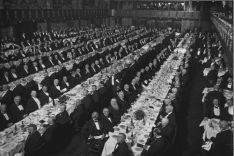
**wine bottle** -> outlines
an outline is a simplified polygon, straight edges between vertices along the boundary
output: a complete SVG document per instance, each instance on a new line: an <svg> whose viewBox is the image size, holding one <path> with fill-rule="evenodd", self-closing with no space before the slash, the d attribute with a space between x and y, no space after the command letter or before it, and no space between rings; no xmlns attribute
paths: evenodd
<svg viewBox="0 0 234 156"><path fill-rule="evenodd" d="M129 133L129 130L127 125L126 129L126 133Z"/></svg>
<svg viewBox="0 0 234 156"><path fill-rule="evenodd" d="M133 131L131 133L131 146L134 146L134 142Z"/></svg>

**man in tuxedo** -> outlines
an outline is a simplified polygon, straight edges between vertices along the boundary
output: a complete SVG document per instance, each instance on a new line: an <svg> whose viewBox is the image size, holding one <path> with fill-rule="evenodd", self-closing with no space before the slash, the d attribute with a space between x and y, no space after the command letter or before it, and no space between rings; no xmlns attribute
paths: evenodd
<svg viewBox="0 0 234 156"><path fill-rule="evenodd" d="M117 99L117 103L118 103L121 109L121 110L123 113L127 111L128 108L130 108L130 104L125 101L124 96L124 92L123 91L119 91L117 95L118 95Z"/></svg>
<svg viewBox="0 0 234 156"><path fill-rule="evenodd" d="M58 79L54 79L53 85L51 86L50 90L50 94L52 99L55 99L62 95L62 92L63 94L66 90L67 92L66 88L62 90L59 85L59 80Z"/></svg>
<svg viewBox="0 0 234 156"><path fill-rule="evenodd" d="M71 73L68 78L68 82L70 83L71 88L75 87L79 82L78 78L76 77L76 73L73 69L71 72Z"/></svg>
<svg viewBox="0 0 234 156"><path fill-rule="evenodd" d="M42 138L43 142L45 143L44 148L46 148L42 151L45 151L46 154L52 154L57 150L59 150L57 144L57 142L61 141L59 135L57 134L58 128L59 127L55 124L54 119L55 118L49 118L48 121L49 126L47 127L45 132L43 133Z"/></svg>
<svg viewBox="0 0 234 156"><path fill-rule="evenodd" d="M86 137L87 135L88 139L94 139L98 136L99 138L103 140L105 137L105 133L102 121L100 119L99 121L99 116L98 112L93 112L91 116L91 119L88 121L86 123L84 127L83 131Z"/></svg>
<svg viewBox="0 0 234 156"><path fill-rule="evenodd" d="M12 117L10 115L7 111L7 107L6 104L1 104L0 107L0 124L1 122L0 127L0 131L2 131L7 128L13 125Z"/></svg>
<svg viewBox="0 0 234 156"><path fill-rule="evenodd" d="M68 143L68 142L70 138L72 133L71 128L71 119L66 109L66 105L60 105L59 108L59 113L55 116L55 120L54 121L56 125L57 125L59 130L58 133L60 137L60 139L62 142L57 145L63 147Z"/></svg>
<svg viewBox="0 0 234 156"><path fill-rule="evenodd" d="M86 64L85 67L83 74L85 78L85 80L89 78L89 76L90 78L92 74L90 68L88 64Z"/></svg>
<svg viewBox="0 0 234 156"><path fill-rule="evenodd" d="M76 68L76 72L75 75L77 80L77 84L81 83L83 80L83 75L81 73L80 68Z"/></svg>
<svg viewBox="0 0 234 156"><path fill-rule="evenodd" d="M93 111L94 108L92 107L94 107L92 97L89 93L88 90L85 90L84 93L84 98L82 99L82 103L83 103L86 116L86 119L89 119L89 117Z"/></svg>
<svg viewBox="0 0 234 156"><path fill-rule="evenodd" d="M168 118L162 118L159 126L158 126L161 130L161 135L165 137L167 138L165 139L169 142L173 142L172 141L174 135L175 125L172 124Z"/></svg>
<svg viewBox="0 0 234 156"><path fill-rule="evenodd" d="M55 123L59 125L69 125L71 120L70 121L70 116L69 116L67 111L66 110L66 105L60 105L59 108L60 113L58 113L55 117Z"/></svg>
<svg viewBox="0 0 234 156"><path fill-rule="evenodd" d="M167 142L168 143L165 138L162 134L160 129L159 128L155 128L153 131L153 137L148 139L145 146L143 148L142 156L156 156L154 155L161 156L165 156L165 152L166 152L165 150L167 146Z"/></svg>
<svg viewBox="0 0 234 156"><path fill-rule="evenodd" d="M3 84L7 84L11 82L13 80L10 76L8 71L4 71L1 79L1 83Z"/></svg>
<svg viewBox="0 0 234 156"><path fill-rule="evenodd" d="M32 65L33 66L29 66L32 68L29 69L30 73L33 73L31 74L36 73L39 71L38 65L36 61L34 61Z"/></svg>
<svg viewBox="0 0 234 156"><path fill-rule="evenodd" d="M166 118L170 121L168 122L174 126L176 125L175 114L173 110L174 110L174 107L171 105L167 105L165 108L165 116L162 117L164 118Z"/></svg>
<svg viewBox="0 0 234 156"><path fill-rule="evenodd" d="M113 152L112 153L113 156L131 156L131 153L126 142L125 143L126 137L127 136L123 133L119 133L118 137L117 138L117 143Z"/></svg>
<svg viewBox="0 0 234 156"><path fill-rule="evenodd" d="M47 86L42 86L42 88L39 93L38 97L40 101L42 106L45 106L43 105L47 104L52 101L52 99L49 94L48 91L48 90Z"/></svg>
<svg viewBox="0 0 234 156"><path fill-rule="evenodd" d="M67 76L63 76L62 80L60 84L61 89L63 90L64 89L69 90L71 87L68 81Z"/></svg>
<svg viewBox="0 0 234 156"><path fill-rule="evenodd" d="M128 84L124 84L123 93L124 91L124 99L130 104L134 101L133 96L129 89L129 85Z"/></svg>
<svg viewBox="0 0 234 156"><path fill-rule="evenodd" d="M94 103L93 102L94 106L94 110L100 110L101 109L99 105L100 100L100 96L98 91L96 85L92 85L92 90L91 97L92 95L92 100Z"/></svg>
<svg viewBox="0 0 234 156"><path fill-rule="evenodd" d="M49 89L50 89L49 86L50 87L52 82L51 78L48 73L47 70L44 75L44 78L41 82L42 85L47 87Z"/></svg>
<svg viewBox="0 0 234 156"><path fill-rule="evenodd" d="M214 98L212 102L213 103L205 103L204 110L204 120L207 120L209 118L214 118L221 119L224 115L225 110L223 105L221 105L219 100L216 98Z"/></svg>
<svg viewBox="0 0 234 156"><path fill-rule="evenodd" d="M72 119L73 126L76 132L80 132L81 129L84 124L85 120L84 117L85 115L83 103L82 104L80 100L75 103L76 106L74 110L71 114L70 117L71 115L71 121Z"/></svg>
<svg viewBox="0 0 234 156"><path fill-rule="evenodd" d="M99 120L99 116L98 112L93 112L91 117L92 117L85 125L83 129L83 133L88 139L88 143L90 147L91 148L96 150L100 152L101 152L104 146L106 139L107 139L105 134L105 130L103 124L101 120Z"/></svg>
<svg viewBox="0 0 234 156"><path fill-rule="evenodd" d="M31 96L28 101L26 107L26 113L29 114L34 111L41 108L41 103L39 99L37 97L37 92L34 90L31 91Z"/></svg>
<svg viewBox="0 0 234 156"><path fill-rule="evenodd" d="M213 156L232 156L233 148L233 134L232 130L228 128L228 122L226 121L220 121L220 127L221 131L216 135L216 138L212 139L213 143L211 148L210 153Z"/></svg>
<svg viewBox="0 0 234 156"><path fill-rule="evenodd" d="M40 156L40 148L41 148L43 144L41 135L37 130L37 126L33 124L30 124L28 127L28 134L29 134L26 140L24 150L24 155L27 156Z"/></svg>
<svg viewBox="0 0 234 156"><path fill-rule="evenodd" d="M114 124L112 117L110 116L109 109L108 108L104 108L103 111L103 113L100 117L100 118L102 121L104 127L105 133L109 134L107 133L109 132L113 132L113 128Z"/></svg>
<svg viewBox="0 0 234 156"><path fill-rule="evenodd" d="M46 61L45 64L47 68L54 66L55 66L55 62L54 64L51 54L50 56L48 56Z"/></svg>
<svg viewBox="0 0 234 156"><path fill-rule="evenodd" d="M9 112L12 114L12 118L14 122L17 122L21 120L25 117L27 116L26 113L24 106L21 104L21 97L19 96L15 96L14 99L14 103L9 106L10 110L9 108Z"/></svg>

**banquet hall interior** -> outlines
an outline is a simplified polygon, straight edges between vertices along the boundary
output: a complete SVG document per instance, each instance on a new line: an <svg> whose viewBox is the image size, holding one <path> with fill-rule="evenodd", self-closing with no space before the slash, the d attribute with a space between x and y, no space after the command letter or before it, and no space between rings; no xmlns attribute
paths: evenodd
<svg viewBox="0 0 234 156"><path fill-rule="evenodd" d="M218 1L154 0L0 0L0 156L233 156L233 150L233 0Z"/></svg>

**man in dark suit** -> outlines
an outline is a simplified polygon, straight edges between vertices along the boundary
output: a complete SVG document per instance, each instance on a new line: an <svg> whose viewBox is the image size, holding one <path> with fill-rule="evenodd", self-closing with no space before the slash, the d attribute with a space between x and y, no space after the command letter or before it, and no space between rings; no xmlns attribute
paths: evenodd
<svg viewBox="0 0 234 156"><path fill-rule="evenodd" d="M8 105L7 106L11 104L12 102L13 104L13 101L14 93L12 92L7 84L4 84L2 87L2 94L0 95L1 103Z"/></svg>
<svg viewBox="0 0 234 156"><path fill-rule="evenodd" d="M103 113L100 117L100 118L102 121L104 128L105 133L112 132L113 132L113 128L114 124L112 117L110 116L109 109L108 108L104 108L103 111Z"/></svg>
<svg viewBox="0 0 234 156"><path fill-rule="evenodd" d="M76 72L73 70L72 69L71 73L68 78L68 82L70 83L71 88L75 87L79 82L79 81L76 76Z"/></svg>
<svg viewBox="0 0 234 156"><path fill-rule="evenodd" d="M99 120L99 116L97 112L93 112L92 115L92 119L91 119L88 121L87 122L83 128L83 133L88 139L88 143L90 147L91 148L96 150L100 152L101 152L104 146L105 142L107 138L106 137L104 128L103 124L101 120Z"/></svg>
<svg viewBox="0 0 234 156"><path fill-rule="evenodd" d="M46 154L52 154L56 151L59 150L59 146L58 148L57 143L61 141L59 136L57 132L58 131L58 127L55 123L53 118L49 118L48 123L49 125L46 130L42 136L42 139L45 144L43 147L44 147L44 150Z"/></svg>
<svg viewBox="0 0 234 156"><path fill-rule="evenodd" d="M32 124L31 123L28 127L28 132L29 134L26 140L24 150L24 155L27 156L40 156L40 149L42 146L43 145L41 135L37 130L37 129L36 125Z"/></svg>
<svg viewBox="0 0 234 156"><path fill-rule="evenodd" d="M15 96L14 99L14 103L9 106L10 109L9 110L10 114L11 113L13 121L16 122L20 121L21 120L25 117L27 116L26 113L24 106L24 105L21 104L21 97L19 96Z"/></svg>
<svg viewBox="0 0 234 156"><path fill-rule="evenodd" d="M128 84L124 84L123 93L124 91L124 99L130 104L134 101L133 96L129 89L129 85Z"/></svg>
<svg viewBox="0 0 234 156"><path fill-rule="evenodd" d="M113 152L112 153L113 156L131 156L131 153L126 142L125 143L126 135L123 133L119 133L118 137L117 138L117 143Z"/></svg>
<svg viewBox="0 0 234 156"><path fill-rule="evenodd" d="M85 80L89 78L90 76L91 78L91 76L93 73L92 74L90 68L88 64L86 64L85 67L84 71L82 75L84 75L85 79Z"/></svg>
<svg viewBox="0 0 234 156"><path fill-rule="evenodd" d="M84 79L82 74L81 73L80 68L76 68L76 72L75 75L76 73L77 84L81 83L83 80Z"/></svg>
<svg viewBox="0 0 234 156"><path fill-rule="evenodd" d="M169 120L170 124L172 124L174 127L176 125L176 121L175 118L176 120L175 116L174 111L173 113L174 107L171 105L167 105L165 108L165 112L161 114L160 112L160 117L161 121L163 118L167 118Z"/></svg>
<svg viewBox="0 0 234 156"><path fill-rule="evenodd" d="M93 137L100 136L101 139L104 139L105 137L105 133L102 121L100 120L99 119L99 114L97 112L93 112L91 116L93 118L88 121L87 122L84 127L83 131L86 137L88 137L88 139L96 139Z"/></svg>
<svg viewBox="0 0 234 156"><path fill-rule="evenodd" d="M88 90L85 90L84 95L86 96L82 99L82 103L83 103L86 116L86 119L88 119L91 114L93 110L93 104L92 97L89 93Z"/></svg>
<svg viewBox="0 0 234 156"><path fill-rule="evenodd" d="M212 103L208 102L210 103L205 103L204 110L204 116L205 120L208 118L214 118L221 119L224 115L225 110L224 105L221 105L219 100L216 98L215 97L212 101Z"/></svg>
<svg viewBox="0 0 234 156"><path fill-rule="evenodd" d="M85 115L83 103L80 102L82 101L77 101L76 104L76 106L74 110L71 114L70 116L73 124L73 126L76 132L80 132L81 129L84 124L85 120L84 117Z"/></svg>
<svg viewBox="0 0 234 156"><path fill-rule="evenodd" d="M67 76L63 76L62 80L60 84L61 90L66 88L66 90L69 90L71 87L68 81Z"/></svg>
<svg viewBox="0 0 234 156"><path fill-rule="evenodd" d="M71 119L66 109L66 105L61 105L59 106L59 110L60 114L59 112L55 117L54 123L58 126L59 132L58 131L60 138L60 140L62 140L61 144L58 145L64 147L68 142L72 133L71 132Z"/></svg>
<svg viewBox="0 0 234 156"><path fill-rule="evenodd" d="M36 61L34 61L32 65L31 67L30 65L30 70L29 68L30 73L35 73L39 72L39 70L38 65Z"/></svg>
<svg viewBox="0 0 234 156"><path fill-rule="evenodd" d="M47 68L54 66L55 66L55 62L54 64L52 56L48 56L47 58L46 56L45 64Z"/></svg>
<svg viewBox="0 0 234 156"><path fill-rule="evenodd" d="M10 115L7 111L7 106L5 104L1 104L0 107L0 124L1 122L0 127L0 131L2 131L7 128L11 126L12 125L13 125L12 117Z"/></svg>
<svg viewBox="0 0 234 156"><path fill-rule="evenodd" d="M47 104L52 101L52 99L49 94L48 92L48 88L46 86L42 86L42 88L39 93L38 96L38 97L40 101L42 106L45 106L43 105Z"/></svg>
<svg viewBox="0 0 234 156"><path fill-rule="evenodd" d="M232 156L233 148L233 134L232 130L228 128L228 122L226 121L221 121L220 124L221 132L220 132L217 134L215 139L212 138L213 143L210 152L212 156Z"/></svg>
<svg viewBox="0 0 234 156"><path fill-rule="evenodd" d="M119 91L118 93L117 102L119 105L121 109L121 110L123 113L126 112L129 107L130 109L130 104L125 101L124 96L124 92L123 91Z"/></svg>
<svg viewBox="0 0 234 156"><path fill-rule="evenodd" d="M99 111L101 109L99 105L100 100L100 96L96 86L94 85L92 85L92 90L91 97L92 95L92 100L94 103L93 102L94 108L94 110L98 110Z"/></svg>
<svg viewBox="0 0 234 156"><path fill-rule="evenodd" d="M58 98L61 94L62 96L62 92L63 93L67 90L65 89L62 90L59 85L59 80L58 79L54 79L53 85L51 86L50 91L51 98L54 99Z"/></svg>
<svg viewBox="0 0 234 156"><path fill-rule="evenodd" d="M164 136L162 136L161 131L160 129L156 128L153 131L153 137L148 139L145 146L142 148L144 149L142 153L142 156L156 156L154 155L161 156L165 156L165 152L166 152L165 150L167 146L167 142Z"/></svg>
<svg viewBox="0 0 234 156"><path fill-rule="evenodd" d="M24 64L22 69L21 69L19 73L20 75L20 77L25 77L29 75L30 74L32 74L30 72L27 64Z"/></svg>
<svg viewBox="0 0 234 156"><path fill-rule="evenodd" d="M37 97L37 92L34 90L31 91L31 96L28 101L26 107L26 113L29 114L34 111L41 108L41 103L39 99Z"/></svg>
<svg viewBox="0 0 234 156"><path fill-rule="evenodd" d="M4 71L3 76L2 74L1 78L2 76L1 81L2 84L7 84L11 82L12 81L14 80L10 77L10 76L8 71Z"/></svg>
<svg viewBox="0 0 234 156"><path fill-rule="evenodd" d="M51 78L48 74L48 72L45 72L44 78L41 82L42 85L47 87L49 89L50 89L49 86L50 87L52 82Z"/></svg>

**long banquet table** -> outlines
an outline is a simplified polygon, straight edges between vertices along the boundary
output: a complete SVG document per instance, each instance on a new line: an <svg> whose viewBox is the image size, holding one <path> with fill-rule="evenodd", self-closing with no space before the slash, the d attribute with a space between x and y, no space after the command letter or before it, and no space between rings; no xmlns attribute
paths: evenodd
<svg viewBox="0 0 234 156"><path fill-rule="evenodd" d="M39 83L44 79L45 75L45 71L47 71L49 74L50 75L53 73L58 71L60 67L60 65L55 65L57 66L52 67L34 74L28 76L24 78L19 79L10 83L9 84L11 90L13 90L18 84L22 84L23 86L27 84L27 83L33 79L37 82ZM102 48L101 51L102 52L94 51L89 53L85 55L83 55L73 60L67 61L69 62L64 62L62 65L66 67L67 70L70 70L75 62L78 63L85 60L90 57L96 55L98 53L104 52L107 49L109 49L120 44L124 44L128 41L127 40L123 40L111 45ZM139 33L143 31L143 29L142 29L131 32L130 34L136 33L137 34L133 37L132 37L133 39L137 37ZM77 45L73 46L75 47L79 46ZM59 51L64 51L64 49L63 49Z"/></svg>
<svg viewBox="0 0 234 156"><path fill-rule="evenodd" d="M59 112L59 108L58 110L59 103L53 106L52 102L44 106L40 109L30 114L25 118L19 122L8 128L2 132L0 132L0 136L1 140L0 145L0 156L12 156L16 153L23 152L25 141L28 135L28 133L25 128L31 123L36 124L40 133L43 134L45 130L44 126L39 122L44 119L46 125L49 118L56 116ZM84 90L91 91L91 86L95 84L99 90L100 86L100 82L102 81L106 82L112 74L113 67L117 68L121 66L121 67L125 67L126 64L130 64L134 63L134 59L139 59L136 56L142 55L148 52L150 47L162 42L164 38L164 35L161 36L146 44L144 47L148 47L148 48L143 48L139 49L119 60L115 62L110 66L104 69L86 81L78 85L69 91L64 94L70 98L66 102L67 110L69 114L72 113L76 106L77 101L79 101L85 97Z"/></svg>
<svg viewBox="0 0 234 156"><path fill-rule="evenodd" d="M184 39L180 42L178 46L161 67L161 69L156 74L153 79L138 98L136 102L132 105L128 112L123 115L121 119L121 123L118 126L114 127L114 132L109 132L109 138L105 144L102 154L102 156L111 156L117 142L116 138L119 133L124 133L127 137L126 142L129 144L134 143L131 147L132 153L133 151L134 156L140 156L144 148L137 146L140 144L143 146L146 142L152 129L155 125L155 121L163 104L163 101L166 97L168 93L171 88L171 84L172 80L175 76L178 69L193 38L193 35L186 35ZM136 120L134 113L139 110L142 110L145 114L144 120ZM129 131L127 133L126 129L128 127ZM131 125L133 121L134 126Z"/></svg>

